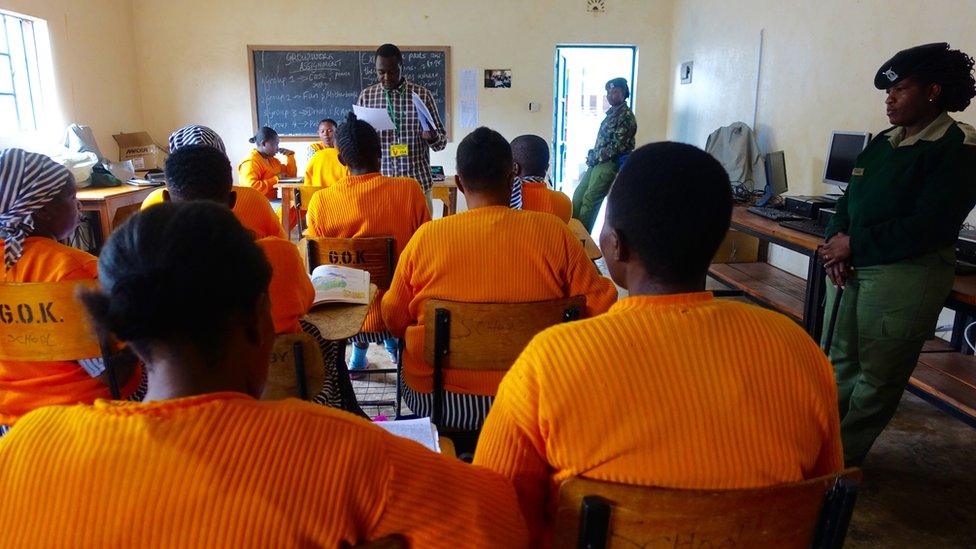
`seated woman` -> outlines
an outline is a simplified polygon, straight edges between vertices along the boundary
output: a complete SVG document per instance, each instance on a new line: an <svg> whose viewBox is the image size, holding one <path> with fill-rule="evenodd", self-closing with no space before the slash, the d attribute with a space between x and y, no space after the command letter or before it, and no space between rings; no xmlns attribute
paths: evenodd
<svg viewBox="0 0 976 549"><path fill-rule="evenodd" d="M291 178L296 177L297 169L293 151L279 147L279 136L273 128L263 127L248 141L255 144L255 148L251 152L250 156L239 165L240 185L253 188L270 200L277 200L276 186L280 178ZM279 154L284 155L287 163L283 164L275 157Z"/></svg>
<svg viewBox="0 0 976 549"><path fill-rule="evenodd" d="M0 523L18 525L3 537L11 546L73 544L176 547L192 540L219 540L222 545L339 547L397 534L415 546L525 547L527 534L511 485L494 473L439 455L346 412L294 400L261 401L274 335L267 290L272 271L260 249L227 208L207 201L158 205L135 216L110 238L98 261L102 288L83 297L97 323L128 343L147 364L151 385L146 404L98 401L93 405L46 407L27 415L0 443Z"/></svg>
<svg viewBox="0 0 976 549"><path fill-rule="evenodd" d="M46 156L17 149L0 150L0 246L5 254L1 281L17 283L83 280L97 278L96 257L57 242L72 235L79 222L79 209L73 177L67 169ZM99 398L109 398L110 394L101 361L84 361L86 368L76 362L26 362L0 361L0 436L21 416L40 405L89 403ZM131 396L136 390L141 376L131 376L123 391L123 396Z"/></svg>
<svg viewBox="0 0 976 549"><path fill-rule="evenodd" d="M267 199L259 192L249 187L240 186L235 189L236 197L232 210L241 223L259 239L271 236L285 238L285 233L281 223ZM191 145L204 145L214 148L227 155L223 140L210 128L198 125L189 125L178 129L169 136L169 153L172 155L182 148ZM164 202L166 189L158 189L149 194L143 202L141 209Z"/></svg>
<svg viewBox="0 0 976 549"><path fill-rule="evenodd" d="M339 159L350 170L350 175L337 184L315 194L310 203L308 213L308 236L351 238L389 236L395 238L395 253L397 258L416 230L430 219L425 196L416 180L402 177L388 177L380 174L381 150L379 134L367 123L359 120L350 112L346 121L338 130ZM353 338L354 347L349 367L354 370L366 368L367 343L383 341L394 362L398 348L396 339L386 330L381 311L382 291L374 300L360 334Z"/></svg>
<svg viewBox="0 0 976 549"><path fill-rule="evenodd" d="M305 185L321 187L327 187L335 184L348 175L348 168L339 160L335 137L338 124L333 119L323 119L318 126L318 134L320 138L320 142L310 145L309 149L311 153L305 172Z"/></svg>

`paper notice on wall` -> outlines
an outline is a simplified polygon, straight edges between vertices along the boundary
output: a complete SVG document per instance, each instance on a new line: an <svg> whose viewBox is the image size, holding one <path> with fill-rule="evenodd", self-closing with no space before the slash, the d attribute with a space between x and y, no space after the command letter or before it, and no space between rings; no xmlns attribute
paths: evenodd
<svg viewBox="0 0 976 549"><path fill-rule="evenodd" d="M474 128L479 126L478 81L478 69L461 69L460 74L459 120L461 128Z"/></svg>

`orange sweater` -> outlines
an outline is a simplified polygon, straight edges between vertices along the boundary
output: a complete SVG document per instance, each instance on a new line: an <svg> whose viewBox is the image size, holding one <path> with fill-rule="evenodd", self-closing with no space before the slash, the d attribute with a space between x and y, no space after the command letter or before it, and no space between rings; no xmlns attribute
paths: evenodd
<svg viewBox="0 0 976 549"><path fill-rule="evenodd" d="M22 415L37 407L55 404L91 403L98 398L111 398L108 386L99 380L91 377L77 362L34 362L0 361L0 424L12 424ZM24 241L22 258L7 271L3 282L50 282L97 279L97 258L79 250L62 245L52 239L37 237L29 237ZM140 375L137 371L121 393L128 396L135 390L140 380ZM0 266L0 276L4 272Z"/></svg>
<svg viewBox="0 0 976 549"><path fill-rule="evenodd" d="M434 298L466 302L531 302L583 295L587 298L587 317L605 312L616 299L616 289L609 279L601 277L579 242L562 222L550 214L509 209L506 205L474 209L426 224L418 230L401 255L391 288L382 300L383 318L389 330L396 336L406 335L405 349L402 361L404 380L414 391L432 392L432 367L423 358L424 323L423 307L427 299ZM504 372L448 370L445 374L445 388L453 392L494 395Z"/></svg>
<svg viewBox="0 0 976 549"><path fill-rule="evenodd" d="M269 199L277 199L275 187L280 177L296 177L297 169L294 155L286 155L287 164L283 165L276 157L266 158L259 153L257 149L253 149L249 157L242 162L239 166L240 184L255 189Z"/></svg>
<svg viewBox="0 0 976 549"><path fill-rule="evenodd" d="M377 173L355 176L348 176L338 184L313 195L308 212L308 235L344 238L391 236L395 239L395 253L398 258L416 230L431 218L425 198L418 182L411 178L387 177ZM362 328L363 332L381 332L385 330L380 307L383 291L374 300Z"/></svg>
<svg viewBox="0 0 976 549"><path fill-rule="evenodd" d="M323 187L327 187L336 184L349 174L348 168L338 160L338 148L323 148L317 150L307 163L304 181L306 185Z"/></svg>
<svg viewBox="0 0 976 549"><path fill-rule="evenodd" d="M392 534L403 534L411 547L524 547L527 534L510 484L495 473L435 454L413 442L390 435L367 421L341 411L295 400L257 401L238 393L217 393L147 404L96 402L94 406L48 407L30 414L0 441L0 523L17 526L5 530L2 543L11 547L75 545L98 547L335 547L360 543Z"/></svg>
<svg viewBox="0 0 976 549"><path fill-rule="evenodd" d="M287 240L275 237L267 237L256 242L262 250L272 267L272 276L269 286L269 293L274 324L276 334L301 332L299 321L311 308L315 293L303 261L296 246Z"/></svg>
<svg viewBox="0 0 976 549"><path fill-rule="evenodd" d="M256 239L272 236L285 238L285 233L281 223L270 204L267 198L253 188L240 186L235 186L236 200L232 211L243 226L254 233ZM156 189L142 203L141 209L163 202L163 189Z"/></svg>
<svg viewBox="0 0 976 549"><path fill-rule="evenodd" d="M572 202L570 198L561 192L551 190L547 187L545 182L528 182L523 182L522 192L523 204L523 210L536 211L550 213L560 218L567 224L572 215Z"/></svg>
<svg viewBox="0 0 976 549"><path fill-rule="evenodd" d="M502 382L479 441L475 460L513 480L532 535L539 541L550 522L558 484L572 475L622 483L692 489L727 489L757 487L803 480L843 469L836 391L831 365L811 338L785 316L750 305L712 299L710 292L656 297L640 296L623 299L602 316L551 328L534 338Z"/></svg>

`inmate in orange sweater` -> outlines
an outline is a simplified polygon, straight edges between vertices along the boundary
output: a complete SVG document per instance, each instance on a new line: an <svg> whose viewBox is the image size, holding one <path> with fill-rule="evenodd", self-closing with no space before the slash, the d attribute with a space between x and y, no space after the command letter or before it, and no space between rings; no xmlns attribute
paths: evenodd
<svg viewBox="0 0 976 549"><path fill-rule="evenodd" d="M256 239L273 236L285 239L285 233L281 223L270 204L267 198L253 188L240 186L233 186L236 196L236 200L232 211L244 227L254 233ZM141 210L162 202L164 189L156 189L142 203Z"/></svg>
<svg viewBox="0 0 976 549"><path fill-rule="evenodd" d="M315 292L302 259L295 244L277 237L270 237L255 241L264 253L272 269L272 275L268 290L271 304L271 309L276 334L301 332L299 320L309 311L314 300Z"/></svg>
<svg viewBox="0 0 976 549"><path fill-rule="evenodd" d="M336 185L314 194L309 207L307 219L309 236L348 238L389 236L394 238L396 259L401 253L416 230L424 223L431 220L425 197L418 182L412 178L383 176L377 172L364 175L348 176ZM385 330L380 307L383 291L373 301L362 328L362 332L381 332Z"/></svg>
<svg viewBox="0 0 976 549"><path fill-rule="evenodd" d="M110 398L110 390L106 384L91 376L75 361L41 362L0 361L0 424L11 425L21 416L38 407L55 404L90 403L99 398ZM97 258L85 252L60 244L53 239L38 237L29 237L24 241L22 257L0 278L5 282L52 282L82 280L92 280L97 278ZM122 391L123 396L129 395L137 388L141 375L138 370ZM0 266L0 276L4 268Z"/></svg>
<svg viewBox="0 0 976 549"><path fill-rule="evenodd" d="M253 149L248 157L239 166L240 185L255 189L269 199L276 199L276 186L280 177L291 178L296 177L297 171L296 161L293 154L286 155L287 163L283 165L276 157L266 158L259 153L257 149Z"/></svg>
<svg viewBox="0 0 976 549"><path fill-rule="evenodd" d="M393 436L352 414L295 400L257 401L240 393L217 393L145 404L97 401L94 406L48 407L27 415L0 443L0 523L18 526L4 530L2 543L11 547L80 545L104 547L341 547L393 534L404 535L410 547L525 547L526 532L511 485L493 472L436 454L416 443Z"/></svg>
<svg viewBox="0 0 976 549"><path fill-rule="evenodd" d="M531 341L501 384L479 441L475 461L513 480L533 538L540 540L549 528L558 484L572 476L622 483L690 489L736 489L793 482L835 472L843 468L836 390L830 363L804 330L782 315L750 305L713 299L710 293L625 297L602 316L549 328Z"/></svg>
<svg viewBox="0 0 976 549"><path fill-rule="evenodd" d="M545 182L524 181L522 187L523 209L554 214L568 224L572 214L572 200L562 192L550 190Z"/></svg>
<svg viewBox="0 0 976 549"><path fill-rule="evenodd" d="M339 161L337 148L325 148L324 146L315 152L309 160L306 166L304 184L312 186L327 187L336 184L349 174L348 168Z"/></svg>
<svg viewBox="0 0 976 549"><path fill-rule="evenodd" d="M490 302L511 303L549 300L581 295L586 296L586 316L592 316L606 311L616 299L616 288L609 279L601 277L578 240L558 218L544 213L510 209L506 206L492 206L472 210L427 223L417 231L401 255L391 287L382 300L383 318L389 330L396 336L406 334L405 349L402 361L404 380L416 392L432 392L432 368L423 358L424 323L423 304L431 298L465 302ZM446 390L460 393L494 395L504 372L447 370L444 378Z"/></svg>

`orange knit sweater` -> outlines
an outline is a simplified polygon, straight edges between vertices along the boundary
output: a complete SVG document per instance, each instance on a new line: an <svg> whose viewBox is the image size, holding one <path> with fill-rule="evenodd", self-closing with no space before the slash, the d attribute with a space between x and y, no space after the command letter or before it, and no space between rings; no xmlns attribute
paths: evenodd
<svg viewBox="0 0 976 549"><path fill-rule="evenodd" d="M511 485L495 473L435 454L413 442L390 435L367 421L341 411L295 400L257 401L238 393L216 393L148 404L96 402L94 406L48 407L27 415L0 443L0 523L17 526L5 529L1 544L16 547L84 546L101 547L340 547L394 534L404 535L411 547L525 547L526 532Z"/></svg>
<svg viewBox="0 0 976 549"><path fill-rule="evenodd" d="M432 367L423 359L424 323L423 307L427 299L434 298L466 302L498 302L507 303L541 301L580 295L587 297L587 317L605 312L616 299L616 289L609 279L601 277L578 240L560 220L550 214L509 209L506 205L475 209L426 224L415 233L400 258L391 288L383 298L382 311L386 325L396 337L406 335L406 345L402 361L404 380L414 391L432 392ZM445 388L453 392L494 395L504 372L448 370L445 374Z"/></svg>
<svg viewBox="0 0 976 549"><path fill-rule="evenodd" d="M337 184L314 194L309 206L307 218L309 236L322 236L345 238L392 236L395 240L395 254L399 256L416 230L431 218L425 198L418 182L411 178L382 176L379 172L356 176L350 175ZM380 304L384 292L380 291L374 299L362 328L363 332L380 332L386 329L381 315Z"/></svg>
<svg viewBox="0 0 976 549"><path fill-rule="evenodd" d="M315 152L309 160L306 166L304 184L310 186L327 187L336 184L349 174L349 169L338 160L338 148L325 148L324 146Z"/></svg>
<svg viewBox="0 0 976 549"><path fill-rule="evenodd" d="M277 199L276 186L280 177L296 177L297 167L294 155L286 155L286 165L282 164L276 157L266 158L259 153L257 149L253 149L249 157L239 165L240 184L255 189L269 199Z"/></svg>
<svg viewBox="0 0 976 549"><path fill-rule="evenodd" d="M296 246L288 240L275 237L269 237L255 241L262 250L272 268L272 275L268 290L271 303L272 313L276 334L301 332L299 320L307 314L314 300L315 291Z"/></svg>
<svg viewBox="0 0 976 549"><path fill-rule="evenodd" d="M523 205L524 210L536 211L550 213L558 217L568 223L572 215L572 201L568 196L561 192L548 189L545 182L530 182L528 181L523 183L522 191Z"/></svg>
<svg viewBox="0 0 976 549"><path fill-rule="evenodd" d="M13 424L19 417L35 408L55 404L91 403L98 398L110 398L110 390L106 384L91 376L75 361L43 362L0 361L0 425ZM37 237L29 237L24 241L22 257L6 273L0 264L0 282L51 282L81 280L91 280L97 278L97 258L85 252L60 244L53 239ZM127 397L137 388L142 372L137 370L121 393Z"/></svg>
<svg viewBox="0 0 976 549"><path fill-rule="evenodd" d="M254 233L256 239L272 236L282 238L286 237L281 223L266 197L251 187L235 186L233 188L236 194L235 204L232 210L234 214L244 227ZM158 189L149 194L142 204L141 209L163 202L163 189Z"/></svg>
<svg viewBox="0 0 976 549"><path fill-rule="evenodd" d="M622 299L604 316L549 328L532 341L503 380L480 438L475 461L512 479L534 539L545 539L558 484L571 476L633 484L692 489L735 489L798 481L837 471L843 467L835 384L829 361L804 331L782 315L750 305L712 299L710 292L656 297L641 296Z"/></svg>

